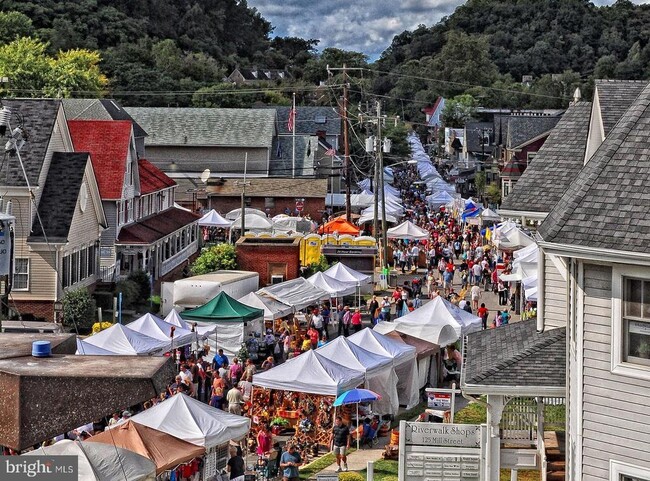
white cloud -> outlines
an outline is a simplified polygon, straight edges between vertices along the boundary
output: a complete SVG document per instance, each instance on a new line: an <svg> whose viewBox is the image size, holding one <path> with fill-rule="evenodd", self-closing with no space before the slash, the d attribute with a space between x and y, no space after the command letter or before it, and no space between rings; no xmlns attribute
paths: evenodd
<svg viewBox="0 0 650 481"><path fill-rule="evenodd" d="M270 21L275 28L274 34L280 36L295 36L303 38L314 38L320 40L319 49L334 47L363 52L373 59L378 57L390 44L394 36L406 30L412 30L421 24L430 26L438 22L442 17L450 15L465 0L268 0L248 0L249 6L257 8L266 19ZM612 4L615 0L593 0L598 5ZM632 0L636 3L648 3L650 0Z"/></svg>

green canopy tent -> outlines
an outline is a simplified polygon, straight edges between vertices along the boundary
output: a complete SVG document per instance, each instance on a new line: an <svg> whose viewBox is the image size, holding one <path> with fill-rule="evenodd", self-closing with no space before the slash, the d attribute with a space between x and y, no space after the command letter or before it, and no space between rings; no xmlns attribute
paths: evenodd
<svg viewBox="0 0 650 481"><path fill-rule="evenodd" d="M262 334L264 327L264 310L241 303L224 292L220 292L218 295L203 305L196 308L183 311L179 314L185 321L195 321L200 325L217 325L214 336L208 338L212 355L218 349L223 349L225 354L230 357L236 355L245 341L251 333L257 332Z"/></svg>

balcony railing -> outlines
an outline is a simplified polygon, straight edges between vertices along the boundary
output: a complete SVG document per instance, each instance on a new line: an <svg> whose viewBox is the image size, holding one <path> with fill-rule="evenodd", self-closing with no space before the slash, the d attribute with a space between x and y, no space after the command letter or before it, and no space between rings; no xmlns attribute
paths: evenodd
<svg viewBox="0 0 650 481"><path fill-rule="evenodd" d="M161 271L161 277L167 274L179 266L184 262L189 259L191 255L197 251L198 245L198 241L194 241L189 244L183 249L168 259L162 262Z"/></svg>

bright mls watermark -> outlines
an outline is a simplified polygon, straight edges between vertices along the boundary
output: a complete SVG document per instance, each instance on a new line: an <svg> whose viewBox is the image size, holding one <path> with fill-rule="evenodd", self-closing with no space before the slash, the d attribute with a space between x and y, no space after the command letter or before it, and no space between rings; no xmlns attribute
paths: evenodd
<svg viewBox="0 0 650 481"><path fill-rule="evenodd" d="M62 455L58 456L36 455L32 456L0 456L0 480L5 481L78 481L78 460L77 456Z"/></svg>

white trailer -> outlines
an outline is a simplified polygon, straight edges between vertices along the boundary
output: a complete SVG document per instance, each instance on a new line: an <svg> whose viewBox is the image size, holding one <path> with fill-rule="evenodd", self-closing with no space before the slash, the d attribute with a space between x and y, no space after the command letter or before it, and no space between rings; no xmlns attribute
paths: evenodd
<svg viewBox="0 0 650 481"><path fill-rule="evenodd" d="M259 289L259 276L257 272L231 270L220 270L212 273L191 277L171 282L164 282L161 287L162 303L161 309L164 317L175 307L181 310L199 307L213 298L222 291L236 299Z"/></svg>

